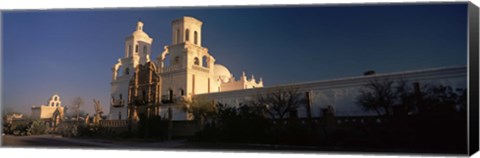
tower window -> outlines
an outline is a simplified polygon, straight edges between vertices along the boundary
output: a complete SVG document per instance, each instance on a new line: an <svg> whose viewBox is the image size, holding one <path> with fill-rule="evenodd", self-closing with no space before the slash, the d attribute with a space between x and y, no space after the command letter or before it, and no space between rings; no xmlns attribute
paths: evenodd
<svg viewBox="0 0 480 158"><path fill-rule="evenodd" d="M129 68L126 68L125 70L125 74L128 75L129 75Z"/></svg>
<svg viewBox="0 0 480 158"><path fill-rule="evenodd" d="M185 94L183 89L180 89L180 95L182 96L186 95Z"/></svg>
<svg viewBox="0 0 480 158"><path fill-rule="evenodd" d="M188 41L189 41L189 31L190 30L186 29L185 34L185 40Z"/></svg>
<svg viewBox="0 0 480 158"><path fill-rule="evenodd" d="M119 94L119 99L122 100L122 94Z"/></svg>
<svg viewBox="0 0 480 158"><path fill-rule="evenodd" d="M117 74L117 76L122 76L124 73L124 67L123 66L119 66L121 67L117 67L119 68L115 70Z"/></svg>
<svg viewBox="0 0 480 158"><path fill-rule="evenodd" d="M176 37L177 39L176 38L177 43L180 43L180 29L177 29Z"/></svg>
<svg viewBox="0 0 480 158"><path fill-rule="evenodd" d="M138 45L136 45L135 48L135 52L138 52Z"/></svg>
<svg viewBox="0 0 480 158"><path fill-rule="evenodd" d="M197 31L194 31L194 44L198 44L198 35Z"/></svg>
<svg viewBox="0 0 480 158"><path fill-rule="evenodd" d="M203 56L202 59L202 66L204 67L208 67L208 60L207 56Z"/></svg>
<svg viewBox="0 0 480 158"><path fill-rule="evenodd" d="M144 101L148 100L146 98L146 91L144 91L146 90L142 91L142 96Z"/></svg>
<svg viewBox="0 0 480 158"><path fill-rule="evenodd" d="M130 44L128 47L128 54L131 54L132 52L132 48Z"/></svg>
<svg viewBox="0 0 480 158"><path fill-rule="evenodd" d="M170 61L170 54L166 54L164 60L162 61L165 67L166 66L170 66L170 64L174 64L174 63Z"/></svg>
<svg viewBox="0 0 480 158"><path fill-rule="evenodd" d="M178 56L176 56L174 60L175 62L173 63L178 64L180 61L180 57Z"/></svg>
<svg viewBox="0 0 480 158"><path fill-rule="evenodd" d="M170 95L168 97L169 101L173 101L173 90L171 89L170 88L168 94Z"/></svg>
<svg viewBox="0 0 480 158"><path fill-rule="evenodd" d="M144 46L143 49L144 54L147 54L147 46Z"/></svg>
<svg viewBox="0 0 480 158"><path fill-rule="evenodd" d="M199 65L199 61L198 57L195 57L194 59L194 63L195 65Z"/></svg>

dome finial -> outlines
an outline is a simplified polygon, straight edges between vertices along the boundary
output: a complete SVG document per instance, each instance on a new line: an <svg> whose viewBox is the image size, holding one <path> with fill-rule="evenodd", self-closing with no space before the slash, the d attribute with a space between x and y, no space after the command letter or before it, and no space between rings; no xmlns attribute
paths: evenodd
<svg viewBox="0 0 480 158"><path fill-rule="evenodd" d="M142 31L143 29L143 25L144 25L142 21L141 20L140 18L139 21L137 23L137 30L138 30Z"/></svg>

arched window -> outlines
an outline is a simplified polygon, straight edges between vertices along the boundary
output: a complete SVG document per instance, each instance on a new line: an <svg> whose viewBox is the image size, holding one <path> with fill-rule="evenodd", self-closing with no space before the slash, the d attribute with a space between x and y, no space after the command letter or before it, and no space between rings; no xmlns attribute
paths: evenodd
<svg viewBox="0 0 480 158"><path fill-rule="evenodd" d="M195 57L194 59L194 63L195 65L199 65L199 61L198 57Z"/></svg>
<svg viewBox="0 0 480 158"><path fill-rule="evenodd" d="M207 56L203 56L202 59L202 66L204 67L208 67L208 60Z"/></svg>
<svg viewBox="0 0 480 158"><path fill-rule="evenodd" d="M144 90L143 89L142 94L143 100L146 101L147 100L146 91Z"/></svg>
<svg viewBox="0 0 480 158"><path fill-rule="evenodd" d="M167 54L164 59L163 61L164 67L170 66L171 65L170 58L170 54Z"/></svg>
<svg viewBox="0 0 480 158"><path fill-rule="evenodd" d="M176 64L180 63L180 57L178 56L176 56L174 60L174 64Z"/></svg>
<svg viewBox="0 0 480 158"><path fill-rule="evenodd" d="M124 67L123 66L119 66L118 69L116 69L117 76L122 76L124 73L124 68L123 70Z"/></svg>
<svg viewBox="0 0 480 158"><path fill-rule="evenodd" d="M180 89L180 96L184 96L185 94L183 89Z"/></svg>
<svg viewBox="0 0 480 158"><path fill-rule="evenodd" d="M189 29L186 29L185 34L185 41L189 41Z"/></svg>
<svg viewBox="0 0 480 158"><path fill-rule="evenodd" d="M169 96L168 97L169 101L172 101L173 99L173 90L171 89L169 89L168 94Z"/></svg>
<svg viewBox="0 0 480 158"><path fill-rule="evenodd" d="M143 53L146 54L147 54L147 46L144 46L143 49Z"/></svg>
<svg viewBox="0 0 480 158"><path fill-rule="evenodd" d="M128 55L132 54L132 48L130 44L128 47Z"/></svg>
<svg viewBox="0 0 480 158"><path fill-rule="evenodd" d="M177 43L180 43L180 36L181 38L180 33L180 29L177 29L176 37L177 39L176 38Z"/></svg>
<svg viewBox="0 0 480 158"><path fill-rule="evenodd" d="M129 75L129 68L125 68L125 74L128 75Z"/></svg>
<svg viewBox="0 0 480 158"><path fill-rule="evenodd" d="M59 103L56 103L56 107L59 107Z"/></svg>
<svg viewBox="0 0 480 158"><path fill-rule="evenodd" d="M198 44L198 35L197 31L194 31L194 44Z"/></svg>

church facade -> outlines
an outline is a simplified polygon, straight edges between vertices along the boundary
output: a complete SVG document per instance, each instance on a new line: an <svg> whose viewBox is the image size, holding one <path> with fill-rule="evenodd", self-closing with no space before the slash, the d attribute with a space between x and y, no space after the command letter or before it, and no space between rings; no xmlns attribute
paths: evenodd
<svg viewBox="0 0 480 158"><path fill-rule="evenodd" d="M208 49L202 46L202 22L192 17L183 17L172 21L172 44L165 47L163 52L154 60L151 59L151 47L153 40L148 34L143 31L143 22L138 21L136 29L131 35L125 39L125 54L124 58L119 59L112 69L111 96L109 120L114 120L139 119L140 115L150 116L152 115L165 116L169 113L174 120L187 120L192 118L188 114L177 108L172 108L174 102L191 97L195 95L263 87L263 80L260 78L257 82L253 75L249 80L244 73L237 81L225 66L219 64L215 64L215 58L209 53Z"/></svg>

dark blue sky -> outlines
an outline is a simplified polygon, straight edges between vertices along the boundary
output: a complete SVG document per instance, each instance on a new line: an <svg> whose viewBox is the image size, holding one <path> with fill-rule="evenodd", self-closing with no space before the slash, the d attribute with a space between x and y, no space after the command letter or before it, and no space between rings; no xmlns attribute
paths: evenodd
<svg viewBox="0 0 480 158"><path fill-rule="evenodd" d="M73 98L79 96L85 99L85 111L93 113L93 98L100 99L106 113L108 113L111 73L111 68L124 54L124 39L134 31L137 20L141 19L145 24L144 29L154 40L152 49L154 58L163 51L163 46L171 44L171 21L182 16L192 16L204 22L202 46L207 47L218 63L227 66L237 79L244 70L249 77L252 73L257 77L263 77L266 86L360 75L367 70L374 70L381 73L449 66L466 65L467 53L467 4L433 5L345 6L274 7L264 8L257 7L243 8L170 8L67 10L43 11L13 11L3 12L2 31L2 85L2 107L13 107L18 111L29 114L31 105L46 104L48 98L54 93L59 93L64 105L71 105Z"/></svg>

